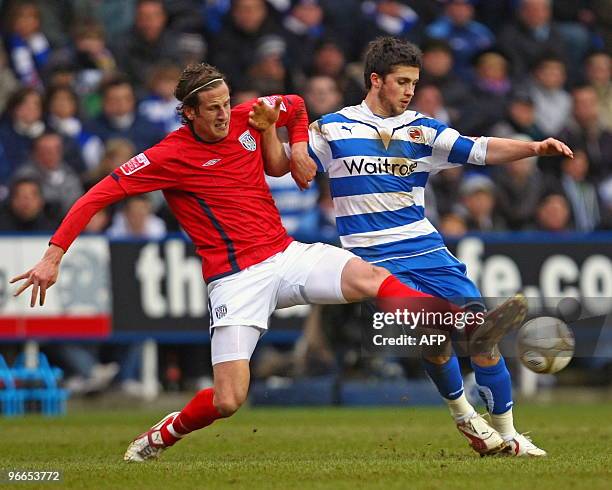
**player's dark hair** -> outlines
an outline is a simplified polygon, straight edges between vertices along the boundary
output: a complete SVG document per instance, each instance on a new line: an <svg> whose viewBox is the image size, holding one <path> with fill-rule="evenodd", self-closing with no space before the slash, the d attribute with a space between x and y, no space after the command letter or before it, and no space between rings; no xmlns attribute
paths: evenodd
<svg viewBox="0 0 612 490"><path fill-rule="evenodd" d="M198 93L216 88L225 81L225 77L221 71L212 65L206 63L190 64L182 72L174 92L175 97L181 102L177 107L177 111L181 118L186 125L189 121L184 112L185 107L191 107L197 112L199 104ZM216 79L220 79L208 85L206 84ZM198 90L198 86L203 88Z"/></svg>
<svg viewBox="0 0 612 490"><path fill-rule="evenodd" d="M370 91L371 85L370 77L373 72L384 78L397 66L407 66L421 68L422 62L422 52L417 46L407 41L393 37L388 36L386 37L380 37L370 42L366 50L365 59L364 78L366 89Z"/></svg>

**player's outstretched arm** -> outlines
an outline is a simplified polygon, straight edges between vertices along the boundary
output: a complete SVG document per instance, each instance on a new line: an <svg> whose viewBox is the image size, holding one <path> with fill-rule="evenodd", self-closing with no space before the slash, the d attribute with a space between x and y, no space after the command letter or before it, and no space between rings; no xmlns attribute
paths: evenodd
<svg viewBox="0 0 612 490"><path fill-rule="evenodd" d="M72 243L95 214L105 207L125 197L125 192L110 175L94 186L73 205L50 241L49 247L39 262L31 269L11 279L10 284L25 280L25 283L21 284L13 296L19 296L32 285L30 306L35 307L38 297L40 306L44 305L47 289L57 281L61 259Z"/></svg>
<svg viewBox="0 0 612 490"><path fill-rule="evenodd" d="M560 141L553 138L548 138L542 141L531 142L502 138L492 137L488 139L486 156L485 161L486 164L502 164L534 156L564 156L573 158L573 152L567 145Z"/></svg>

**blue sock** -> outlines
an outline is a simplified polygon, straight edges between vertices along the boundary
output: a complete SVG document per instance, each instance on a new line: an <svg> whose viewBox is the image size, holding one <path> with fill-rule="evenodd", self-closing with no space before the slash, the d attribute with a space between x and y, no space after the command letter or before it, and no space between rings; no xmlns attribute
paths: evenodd
<svg viewBox="0 0 612 490"><path fill-rule="evenodd" d="M454 400L460 397L463 392L463 382L457 357L453 355L445 364L435 364L423 358L424 368L436 386L442 397L450 400Z"/></svg>
<svg viewBox="0 0 612 490"><path fill-rule="evenodd" d="M512 385L510 375L502 356L499 361L495 366L482 367L472 361L472 366L474 370L480 396L486 404L488 412L497 415L507 412L513 406L512 393Z"/></svg>

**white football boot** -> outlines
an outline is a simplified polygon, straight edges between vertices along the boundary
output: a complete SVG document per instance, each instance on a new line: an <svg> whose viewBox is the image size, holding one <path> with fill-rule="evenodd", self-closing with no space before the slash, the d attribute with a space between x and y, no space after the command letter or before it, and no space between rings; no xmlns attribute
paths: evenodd
<svg viewBox="0 0 612 490"><path fill-rule="evenodd" d="M170 418L170 424L180 412L173 412L165 416L165 417L147 431L134 439L128 447L124 455L124 461L131 462L143 462L147 460L156 459L168 446L165 445L162 438L160 429L167 423Z"/></svg>
<svg viewBox="0 0 612 490"><path fill-rule="evenodd" d="M469 441L470 446L478 453L482 456L496 454L507 449L508 445L497 431L480 415L476 413L473 416L456 425L458 429Z"/></svg>
<svg viewBox="0 0 612 490"><path fill-rule="evenodd" d="M544 450L538 447L532 442L531 438L523 434L516 433L514 437L506 442L508 447L502 453L507 456L524 457L542 457L547 456L547 452Z"/></svg>

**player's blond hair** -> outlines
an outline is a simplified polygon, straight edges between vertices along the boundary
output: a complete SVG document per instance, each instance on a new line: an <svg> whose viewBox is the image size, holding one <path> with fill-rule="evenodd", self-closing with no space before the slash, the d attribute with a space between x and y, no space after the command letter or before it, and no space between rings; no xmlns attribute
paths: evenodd
<svg viewBox="0 0 612 490"><path fill-rule="evenodd" d="M219 69L207 63L189 64L182 72L174 92L175 97L180 101L177 110L184 123L189 123L184 113L185 107L190 107L197 111L199 103L198 93L215 88L225 82L225 76Z"/></svg>

